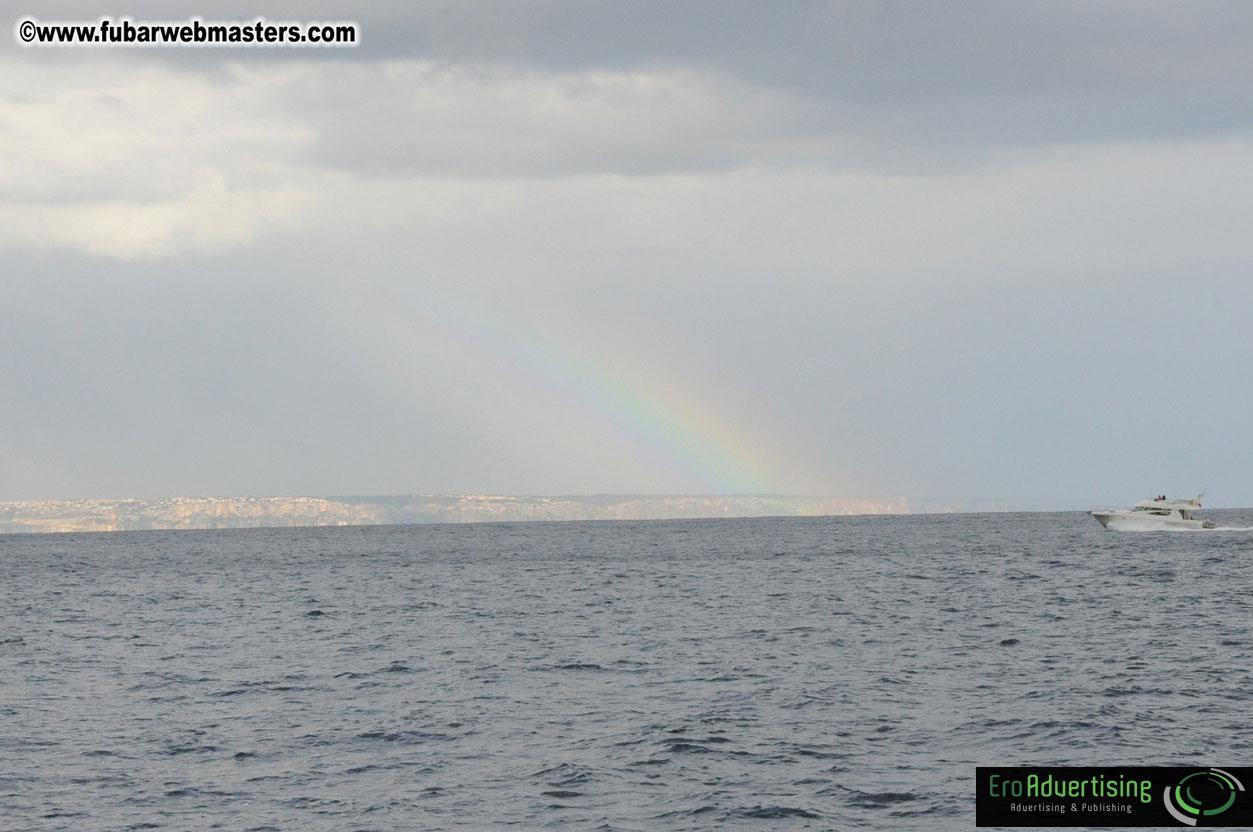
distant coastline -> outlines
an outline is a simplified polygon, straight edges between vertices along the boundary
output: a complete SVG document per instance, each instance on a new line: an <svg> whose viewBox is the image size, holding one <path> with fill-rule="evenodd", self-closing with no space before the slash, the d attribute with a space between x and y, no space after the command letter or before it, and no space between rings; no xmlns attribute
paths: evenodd
<svg viewBox="0 0 1253 832"><path fill-rule="evenodd" d="M909 514L915 509L904 497L848 497L708 495L680 496L620 495L544 496L458 495L409 495L350 497L303 497L253 496L0 502L0 534L279 527L355 526L360 525L735 517Z"/></svg>

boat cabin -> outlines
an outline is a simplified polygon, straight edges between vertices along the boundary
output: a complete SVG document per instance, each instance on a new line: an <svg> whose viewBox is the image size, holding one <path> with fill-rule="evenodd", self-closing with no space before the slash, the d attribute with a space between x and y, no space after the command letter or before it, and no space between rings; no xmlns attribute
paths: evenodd
<svg viewBox="0 0 1253 832"><path fill-rule="evenodd" d="M1131 510L1138 513L1143 512L1150 515L1167 517L1174 516L1186 520L1191 520L1191 509L1200 505L1194 500L1177 500L1155 499L1140 502L1134 505Z"/></svg>

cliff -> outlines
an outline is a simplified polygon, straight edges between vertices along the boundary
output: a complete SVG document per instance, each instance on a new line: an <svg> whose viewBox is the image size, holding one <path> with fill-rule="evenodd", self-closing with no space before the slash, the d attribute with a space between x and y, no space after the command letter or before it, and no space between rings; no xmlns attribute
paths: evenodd
<svg viewBox="0 0 1253 832"><path fill-rule="evenodd" d="M0 533L110 531L438 523L548 521L778 516L808 516L910 513L908 501L898 498L750 496L646 496L612 495L537 497L478 495L414 495L390 497L203 497L0 502Z"/></svg>

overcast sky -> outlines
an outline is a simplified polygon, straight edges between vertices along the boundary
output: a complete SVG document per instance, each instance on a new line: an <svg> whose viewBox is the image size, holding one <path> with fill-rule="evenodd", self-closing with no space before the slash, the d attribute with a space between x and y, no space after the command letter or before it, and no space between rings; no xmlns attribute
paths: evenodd
<svg viewBox="0 0 1253 832"><path fill-rule="evenodd" d="M133 19L356 20L362 28L357 49L41 49L0 42L0 499L256 494L772 492L1027 500L1049 509L1208 491L1211 506L1253 506L1253 333L1253 5L1243 2L482 2L457 0L379 11L363 4L34 3L9 15L80 21L127 12Z"/></svg>

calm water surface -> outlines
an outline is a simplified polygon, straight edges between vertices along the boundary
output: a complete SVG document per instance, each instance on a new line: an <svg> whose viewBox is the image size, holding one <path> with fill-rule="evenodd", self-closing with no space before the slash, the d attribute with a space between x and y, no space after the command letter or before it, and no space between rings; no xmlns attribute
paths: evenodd
<svg viewBox="0 0 1253 832"><path fill-rule="evenodd" d="M1107 532L1081 513L347 528L0 537L0 828L16 830L230 829L235 830L667 829L971 829L975 765L1247 764L1253 751L1252 515L1208 511L1226 531L1137 534Z"/></svg>

